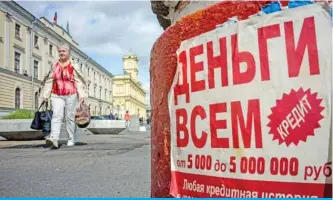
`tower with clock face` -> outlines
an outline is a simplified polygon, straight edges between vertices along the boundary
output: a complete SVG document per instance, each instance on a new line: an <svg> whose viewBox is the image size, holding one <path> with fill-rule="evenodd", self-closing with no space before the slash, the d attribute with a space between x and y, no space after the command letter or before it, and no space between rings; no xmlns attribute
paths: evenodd
<svg viewBox="0 0 333 200"><path fill-rule="evenodd" d="M123 66L124 72L125 72L131 76L131 78L135 80L136 81L138 81L138 57L132 53L131 52L124 56L123 57Z"/></svg>

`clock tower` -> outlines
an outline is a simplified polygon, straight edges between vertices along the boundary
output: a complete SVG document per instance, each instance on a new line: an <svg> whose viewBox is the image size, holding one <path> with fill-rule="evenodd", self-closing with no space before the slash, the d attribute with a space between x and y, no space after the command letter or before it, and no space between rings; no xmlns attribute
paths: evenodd
<svg viewBox="0 0 333 200"><path fill-rule="evenodd" d="M138 80L138 57L135 55L130 51L127 55L123 56L123 66L124 72L125 72L131 76L131 78L137 82Z"/></svg>

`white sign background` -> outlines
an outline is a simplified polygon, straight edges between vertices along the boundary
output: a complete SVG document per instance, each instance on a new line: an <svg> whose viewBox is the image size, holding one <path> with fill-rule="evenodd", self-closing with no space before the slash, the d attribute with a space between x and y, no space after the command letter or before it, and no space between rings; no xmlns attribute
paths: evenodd
<svg viewBox="0 0 333 200"><path fill-rule="evenodd" d="M206 90L190 94L190 103L186 103L184 95L178 95L178 105L174 105L174 98L173 89L181 75L181 64L177 63L180 74L176 73L169 95L169 107L171 126L171 171L175 171L193 174L251 180L265 180L269 181L318 183L333 182L322 175L316 180L310 179L304 181L304 166L322 166L330 160L329 147L332 119L332 96L332 46L331 22L328 13L318 4L286 10L268 15L249 19L208 32L183 42L178 50L177 55L184 50L187 50L187 77L190 84L190 64L188 49L204 43L204 54L195 57L196 62L203 61L205 71L196 73L196 80L205 79ZM273 135L269 133L270 129L267 125L269 121L268 117L271 113L271 108L276 106L276 100L281 99L284 93L289 94L292 89L297 90L301 87L306 91L309 87L312 93L318 92L317 98L323 99L321 106L326 107L321 113L324 117L319 123L321 127L316 129L314 136L308 136L306 142L301 141L297 146L292 144L287 147L284 143L280 145L277 140L273 140ZM295 40L297 45L304 18L314 16L318 50L320 70L320 75L310 75L307 49L303 59L299 76L294 78L289 78L284 33L284 22L293 21ZM231 101L241 101L245 120L247 116L247 102L251 99L260 99L261 124L263 141L263 149L252 148L248 149L241 148L237 149L232 148L232 136L230 106ZM176 148L176 118L175 111L180 108L186 108L188 116L187 128L191 130L189 122L192 109L197 105L202 105L208 117L202 120L197 116L196 125L196 132L199 138L203 129L208 133L207 143L204 148L198 149L193 145L190 134L190 140L188 146L184 148ZM231 46L230 35L238 33L238 44L239 52L246 51L250 52L254 57L256 65L256 74L254 80L247 84L232 85L232 77ZM229 87L220 87L220 69L215 69L215 89L208 89L208 72L206 43L213 40L214 56L220 55L218 39L222 37L227 37L227 59ZM223 172L218 173L213 170L207 171L177 167L177 160L187 160L188 154L193 154L193 161L195 155L212 155L213 165L216 160L226 163L228 169L230 156L237 156L237 173ZM219 137L229 138L230 149L214 149L210 148L209 104L227 102L227 112L223 114L218 114L217 119L227 119L227 129L217 131ZM267 81L261 81L257 29L268 25L280 23L280 37L268 39L268 50L270 75L271 79ZM299 161L299 171L298 176L271 176L269 170L269 161L271 157L284 158L296 157ZM266 163L265 173L261 175L240 174L239 169L239 160L241 156L265 157ZM240 64L246 71L246 64ZM240 145L242 145L242 140L240 135Z"/></svg>

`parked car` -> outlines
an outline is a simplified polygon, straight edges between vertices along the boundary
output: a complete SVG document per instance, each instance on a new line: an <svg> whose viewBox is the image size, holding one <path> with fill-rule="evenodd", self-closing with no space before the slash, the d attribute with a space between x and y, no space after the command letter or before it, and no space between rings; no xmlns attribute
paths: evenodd
<svg viewBox="0 0 333 200"><path fill-rule="evenodd" d="M115 118L112 114L112 116L108 115L102 115L102 117L104 117L106 119L111 120L115 120Z"/></svg>
<svg viewBox="0 0 333 200"><path fill-rule="evenodd" d="M94 120L107 120L107 119L101 116L91 116L91 119Z"/></svg>

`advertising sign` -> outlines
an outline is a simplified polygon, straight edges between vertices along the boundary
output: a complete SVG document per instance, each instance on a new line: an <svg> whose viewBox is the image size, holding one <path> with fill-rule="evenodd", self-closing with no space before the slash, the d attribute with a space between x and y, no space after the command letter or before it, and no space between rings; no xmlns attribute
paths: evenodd
<svg viewBox="0 0 333 200"><path fill-rule="evenodd" d="M169 107L171 126L171 194L176 197L254 197L271 198L314 197L332 196L332 148L332 31L329 13L318 4L313 4L253 18L219 28L182 42L177 52L178 60L177 71L169 95Z"/></svg>

